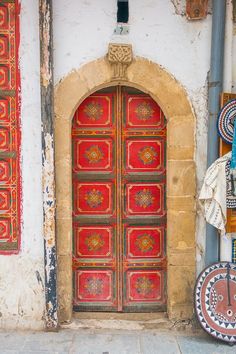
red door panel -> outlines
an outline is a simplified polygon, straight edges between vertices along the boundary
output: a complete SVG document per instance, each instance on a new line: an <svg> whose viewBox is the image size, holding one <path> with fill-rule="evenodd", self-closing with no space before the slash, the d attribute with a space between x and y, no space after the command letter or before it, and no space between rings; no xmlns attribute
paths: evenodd
<svg viewBox="0 0 236 354"><path fill-rule="evenodd" d="M165 226L131 226L125 228L125 233L126 249L125 256L127 261L130 261L138 259L150 259L157 258L162 259L164 255L164 244Z"/></svg>
<svg viewBox="0 0 236 354"><path fill-rule="evenodd" d="M104 139L84 138L75 138L74 141L74 172L80 172L87 171L85 172L94 171L98 171L111 172L113 168L113 140L108 138Z"/></svg>
<svg viewBox="0 0 236 354"><path fill-rule="evenodd" d="M107 92L97 92L84 100L75 113L72 126L73 176L73 232L74 310L85 311L114 311L141 312L165 310L166 302L165 288L166 278L166 254L165 250L166 224L166 203L165 199L166 179L166 139L165 118L159 106L149 96L137 91L133 94L130 89L118 87Z"/></svg>
<svg viewBox="0 0 236 354"><path fill-rule="evenodd" d="M107 214L111 215L113 212L113 204L114 188L113 183L109 182L102 182L98 183L94 182L80 182L76 181L74 185L74 190L75 202L74 209L76 216L81 214L86 215L107 215Z"/></svg>
<svg viewBox="0 0 236 354"><path fill-rule="evenodd" d="M107 270L79 270L75 272L76 280L76 296L77 300L83 303L92 302L105 302L109 305L112 305L114 301L113 287L114 277L114 272Z"/></svg>
<svg viewBox="0 0 236 354"><path fill-rule="evenodd" d="M141 270L135 270L126 272L126 296L125 301L127 305L138 304L152 303L153 305L162 301L163 293L164 279L162 271L156 271L149 270L151 271Z"/></svg>
<svg viewBox="0 0 236 354"><path fill-rule="evenodd" d="M124 104L126 111L125 124L126 128L148 128L165 129L165 119L163 114L160 108L154 100L150 97L146 95L134 95L124 94Z"/></svg>
<svg viewBox="0 0 236 354"><path fill-rule="evenodd" d="M163 136L162 138L156 139L143 140L139 139L127 139L125 143L126 143L126 160L125 169L128 173L137 172L141 172L146 171L158 173L160 174L165 172L165 139Z"/></svg>
<svg viewBox="0 0 236 354"><path fill-rule="evenodd" d="M127 183L125 187L126 195L127 197L125 201L125 209L127 217L137 215L144 215L145 217L150 216L164 216L166 212L165 209L165 205L164 201L165 197L165 183Z"/></svg>
<svg viewBox="0 0 236 354"><path fill-rule="evenodd" d="M113 126L113 118L112 111L114 104L114 94L94 94L85 99L81 104L77 110L75 114L73 122L75 128L91 128L93 129L97 127L110 128Z"/></svg>
<svg viewBox="0 0 236 354"><path fill-rule="evenodd" d="M99 258L112 259L114 256L113 247L114 249L114 231L112 227L108 226L92 225L94 226L83 226L75 225L74 230L75 234L74 236L76 240L76 244L75 255L81 259L92 258Z"/></svg>

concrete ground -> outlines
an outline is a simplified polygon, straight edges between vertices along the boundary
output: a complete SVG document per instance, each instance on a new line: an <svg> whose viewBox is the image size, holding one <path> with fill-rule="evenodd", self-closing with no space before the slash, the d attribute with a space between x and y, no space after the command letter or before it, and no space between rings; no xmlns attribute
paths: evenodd
<svg viewBox="0 0 236 354"><path fill-rule="evenodd" d="M25 354L61 354L67 353L90 354L188 354L236 354L236 344L233 348L224 343L215 340L200 330L194 331L185 331L173 329L164 330L156 329L130 329L101 328L99 329L92 326L86 329L81 325L62 329L57 333L35 332L21 332L17 331L7 332L0 332L0 354L14 354L18 353Z"/></svg>

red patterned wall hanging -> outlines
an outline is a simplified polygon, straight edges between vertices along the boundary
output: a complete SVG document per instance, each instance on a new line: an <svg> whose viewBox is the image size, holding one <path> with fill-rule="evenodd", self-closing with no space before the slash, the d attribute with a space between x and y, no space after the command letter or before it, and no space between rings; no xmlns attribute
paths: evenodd
<svg viewBox="0 0 236 354"><path fill-rule="evenodd" d="M19 167L20 149L19 101L19 84L20 86L18 63L19 29L19 6L18 1L0 1L0 254L4 254L15 253L19 251L20 243L20 171Z"/></svg>
<svg viewBox="0 0 236 354"><path fill-rule="evenodd" d="M95 93L84 100L75 113L72 128L73 174L73 230L74 310L115 311L139 312L146 311L162 311L166 309L166 295L165 291L166 275L166 254L165 249L166 239L166 205L165 201L166 173L166 121L161 109L151 97L133 89L117 87Z"/></svg>

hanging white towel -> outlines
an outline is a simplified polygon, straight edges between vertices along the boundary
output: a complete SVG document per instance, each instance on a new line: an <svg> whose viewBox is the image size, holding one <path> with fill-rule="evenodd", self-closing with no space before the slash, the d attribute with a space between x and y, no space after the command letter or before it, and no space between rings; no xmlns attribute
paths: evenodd
<svg viewBox="0 0 236 354"><path fill-rule="evenodd" d="M226 164L231 157L231 152L230 152L216 160L207 170L206 174L200 194L199 199L203 207L204 215L207 222L217 228L220 232L222 236L225 235L226 215L227 211L226 204Z"/></svg>

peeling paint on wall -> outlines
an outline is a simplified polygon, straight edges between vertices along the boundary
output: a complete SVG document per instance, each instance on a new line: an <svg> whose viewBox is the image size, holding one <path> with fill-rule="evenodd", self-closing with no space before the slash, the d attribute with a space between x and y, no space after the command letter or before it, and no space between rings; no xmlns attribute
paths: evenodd
<svg viewBox="0 0 236 354"><path fill-rule="evenodd" d="M56 272L57 272L56 263L55 218L55 184L54 151L54 132L53 125L54 117L53 98L54 94L53 79L53 73L52 69L53 65L52 26L52 0L39 0L40 31L41 66L41 108L42 130L42 175L43 197L44 242L45 279L45 296L46 302L45 325L48 330L56 330L58 326L57 305L57 295Z"/></svg>
<svg viewBox="0 0 236 354"><path fill-rule="evenodd" d="M176 15L185 16L186 14L186 0L171 0L172 5L173 4L175 12Z"/></svg>

